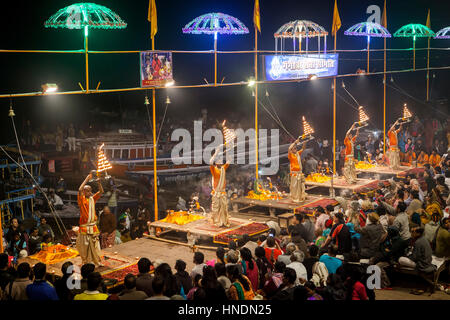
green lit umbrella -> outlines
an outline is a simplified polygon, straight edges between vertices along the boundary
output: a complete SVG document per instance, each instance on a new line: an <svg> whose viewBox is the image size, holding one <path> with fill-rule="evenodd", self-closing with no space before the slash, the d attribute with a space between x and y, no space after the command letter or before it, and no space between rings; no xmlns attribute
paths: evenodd
<svg viewBox="0 0 450 320"><path fill-rule="evenodd" d="M47 28L84 29L86 65L86 92L89 91L88 54L88 37L89 29L123 29L127 27L127 24L114 12L107 7L91 3L77 3L61 9L47 20L44 25Z"/></svg>
<svg viewBox="0 0 450 320"><path fill-rule="evenodd" d="M426 38L433 37L436 35L435 34L431 29L424 25L420 24L409 24L402 27L394 33L394 37L404 37L413 38L413 68L415 71L415 46L416 38L419 37Z"/></svg>

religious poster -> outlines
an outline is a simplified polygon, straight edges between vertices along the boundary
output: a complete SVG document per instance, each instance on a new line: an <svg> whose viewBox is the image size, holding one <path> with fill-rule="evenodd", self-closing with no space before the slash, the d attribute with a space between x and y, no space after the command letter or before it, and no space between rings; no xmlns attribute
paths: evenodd
<svg viewBox="0 0 450 320"><path fill-rule="evenodd" d="M321 77L334 76L338 74L338 54L307 54L305 55L267 55L264 57L265 69L265 78L270 81L281 80L306 79L311 76Z"/></svg>
<svg viewBox="0 0 450 320"><path fill-rule="evenodd" d="M173 81L172 56L172 52L164 52L146 51L140 53L140 75L141 87L151 87L164 86L168 82Z"/></svg>

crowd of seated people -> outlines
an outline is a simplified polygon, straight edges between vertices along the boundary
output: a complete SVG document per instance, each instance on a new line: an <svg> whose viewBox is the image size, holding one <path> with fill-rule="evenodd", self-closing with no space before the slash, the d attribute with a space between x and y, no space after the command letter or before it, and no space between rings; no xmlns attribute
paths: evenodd
<svg viewBox="0 0 450 320"><path fill-rule="evenodd" d="M370 196L356 194L346 200L341 198L338 206L318 207L313 215L294 214L287 228L272 228L264 235L254 238L245 235L236 242L232 241L227 247L218 247L215 259L206 262L204 253L197 251L193 254L193 270L186 270L186 261L179 260L172 266L154 257L153 265L148 258L141 258L138 263L139 275L126 274L122 285L107 289L104 280L92 264L83 265L79 276L81 287L69 290L64 284L74 271L67 261L62 268L63 278L50 281L46 278L46 265L38 263L32 267L26 262L10 267L7 253L0 255L0 284L3 299L28 300L167 300L171 299L219 302L229 300L374 300L375 292L369 281L368 266L378 265L381 271L381 288L389 288L397 275L390 269L405 268L427 275L433 275L437 268L437 262L448 263L450 248L449 188L444 177L431 167L421 177L409 176L403 181L390 180L390 186L383 185ZM14 220L6 235L12 245L8 253L17 255L22 249L19 224ZM40 231L49 230L42 221L40 228L33 230L31 237L38 236ZM425 291L419 281L416 288L410 293L421 294Z"/></svg>

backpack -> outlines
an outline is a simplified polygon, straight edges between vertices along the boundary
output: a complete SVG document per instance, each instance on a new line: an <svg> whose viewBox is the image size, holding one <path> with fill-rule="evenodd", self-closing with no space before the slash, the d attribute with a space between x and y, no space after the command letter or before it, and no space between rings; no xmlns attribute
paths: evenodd
<svg viewBox="0 0 450 320"><path fill-rule="evenodd" d="M319 261L313 265L312 270L313 275L312 276L311 280L315 285L317 287L322 287L326 286L327 279L329 274L327 269L324 263Z"/></svg>

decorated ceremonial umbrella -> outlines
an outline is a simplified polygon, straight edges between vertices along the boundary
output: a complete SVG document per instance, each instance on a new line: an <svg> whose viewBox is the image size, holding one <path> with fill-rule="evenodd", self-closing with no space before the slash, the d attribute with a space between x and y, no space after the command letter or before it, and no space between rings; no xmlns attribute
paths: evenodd
<svg viewBox="0 0 450 320"><path fill-rule="evenodd" d="M381 37L386 38L391 37L391 35L386 28L381 25L377 23L367 22L363 22L352 26L348 30L344 32L345 35L362 36L367 36L367 68L366 72L369 73L370 59L370 37Z"/></svg>
<svg viewBox="0 0 450 320"><path fill-rule="evenodd" d="M394 37L406 37L413 38L413 70L415 70L415 46L416 38L419 37L425 38L430 37L434 37L435 33L430 29L426 26L421 24L409 24L402 27L394 33Z"/></svg>
<svg viewBox="0 0 450 320"><path fill-rule="evenodd" d="M287 23L282 26L276 31L274 35L275 39L275 50L278 51L278 39L282 40L281 41L281 51L285 50L284 49L284 41L286 38L293 39L293 46L295 52L295 42L297 38L299 41L299 53L301 50L302 38L306 38L306 52L308 52L309 38L316 37L318 38L318 52L320 52L320 38L324 36L324 53L326 53L326 37L328 33L323 27L314 22L307 20L295 20Z"/></svg>
<svg viewBox="0 0 450 320"><path fill-rule="evenodd" d="M127 27L127 24L113 11L106 7L92 3L77 3L61 9L47 20L44 25L47 28L84 29L86 68L86 92L89 92L88 52L88 39L89 29L123 29Z"/></svg>
<svg viewBox="0 0 450 320"><path fill-rule="evenodd" d="M215 85L217 85L217 44L218 34L237 35L248 34L249 32L248 28L238 19L229 15L221 13L208 13L203 15L196 18L187 24L182 30L184 34L203 34L214 35L214 43L215 65Z"/></svg>
<svg viewBox="0 0 450 320"><path fill-rule="evenodd" d="M435 39L450 39L450 26L445 28L444 28L440 30L436 33Z"/></svg>

